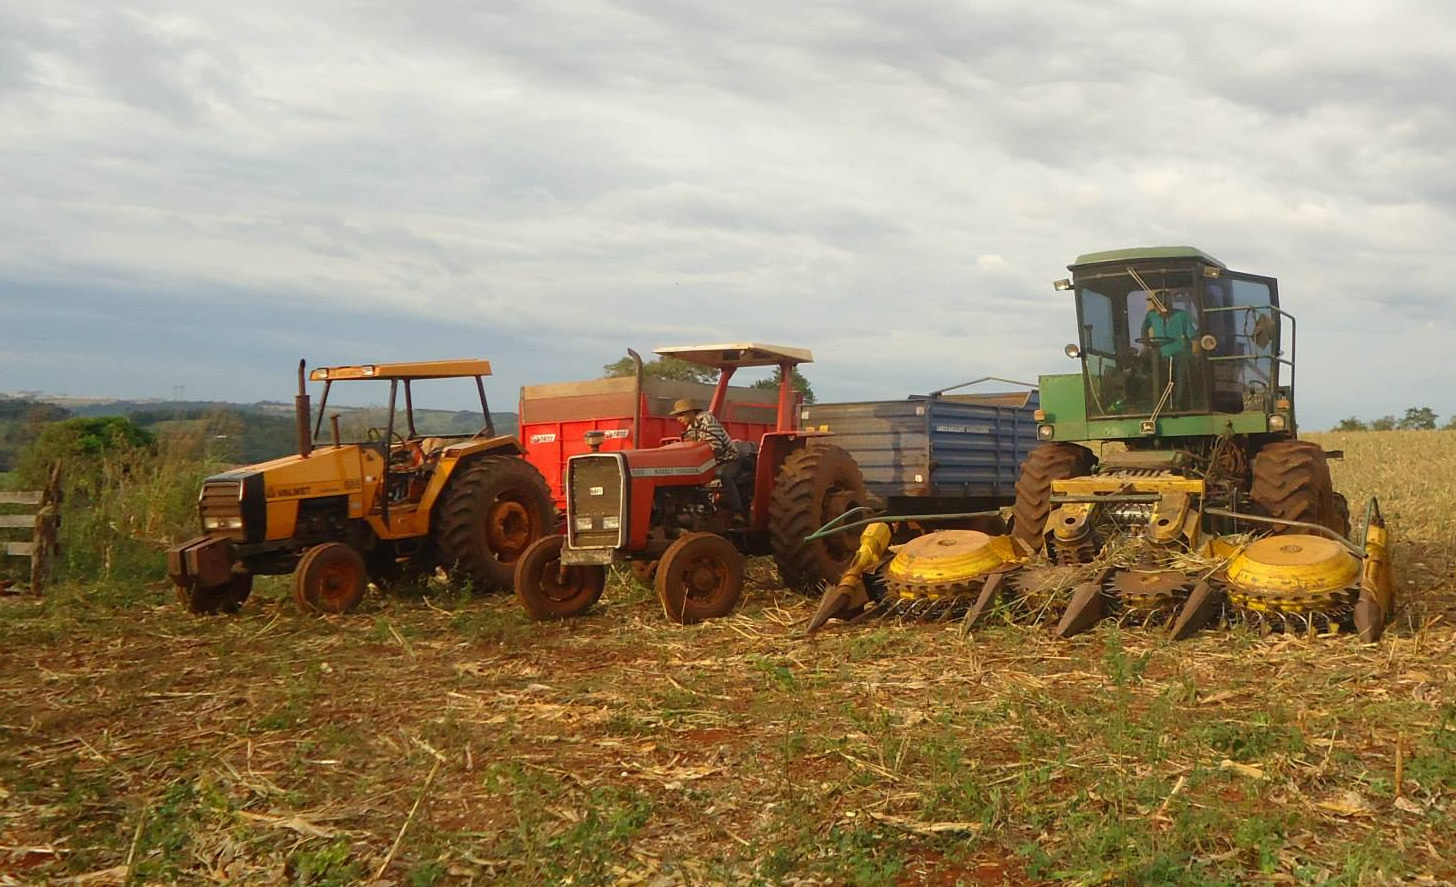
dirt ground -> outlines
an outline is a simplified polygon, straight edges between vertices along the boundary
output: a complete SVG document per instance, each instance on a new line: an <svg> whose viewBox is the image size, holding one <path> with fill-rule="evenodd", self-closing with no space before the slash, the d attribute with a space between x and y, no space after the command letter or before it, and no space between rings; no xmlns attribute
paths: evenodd
<svg viewBox="0 0 1456 887"><path fill-rule="evenodd" d="M370 597L358 614L317 619L294 612L282 581L261 582L241 615L203 619L183 613L162 583L53 588L44 599L0 597L0 884L564 884L581 885L1442 884L1456 882L1456 585L1448 513L1423 485L1389 483L1403 610L1383 642L1231 629L1172 644L1157 632L1105 624L1069 642L1052 641L1045 626L878 623L802 635L814 603L779 589L770 563L753 561L744 606L728 619L686 628L667 624L648 590L619 578L589 616L571 623L531 624L510 597L463 598L441 588ZM1380 477L1346 474L1353 501Z"/></svg>

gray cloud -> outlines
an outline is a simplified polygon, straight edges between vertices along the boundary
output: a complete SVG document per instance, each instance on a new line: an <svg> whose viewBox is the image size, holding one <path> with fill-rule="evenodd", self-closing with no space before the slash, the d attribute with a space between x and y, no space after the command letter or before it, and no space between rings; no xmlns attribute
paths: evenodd
<svg viewBox="0 0 1456 887"><path fill-rule="evenodd" d="M809 372L821 396L847 399L925 391L986 373L1024 378L1069 368L1059 349L1072 334L1071 305L1048 285L1079 252L1149 243L1195 243L1236 267L1280 277L1286 306L1299 316L1303 416L1316 424L1423 404L1456 413L1442 344L1456 331L1448 289L1456 184L1447 154L1456 123L1449 44L1456 12L1434 2L1152 4L1147 2L952 5L881 0L796 4L584 0L367 2L259 0L242 8L141 0L116 8L70 0L36 6L0 0L0 113L4 115L0 295L17 340L0 360L0 389L52 388L134 396L167 393L180 377L195 396L277 397L271 374L303 355L316 362L486 353L507 386L590 375L629 347L745 337L813 347L821 361Z"/></svg>

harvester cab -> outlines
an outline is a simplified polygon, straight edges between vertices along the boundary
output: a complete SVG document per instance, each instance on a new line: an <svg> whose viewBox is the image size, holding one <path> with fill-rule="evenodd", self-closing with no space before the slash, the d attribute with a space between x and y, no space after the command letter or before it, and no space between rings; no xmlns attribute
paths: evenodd
<svg viewBox="0 0 1456 887"><path fill-rule="evenodd" d="M1074 277L1057 282L1056 288L1073 290L1080 338L1065 351L1083 364L1080 376L1043 376L1043 408L1057 417L1039 428L1043 439L1087 439L1209 438L1228 431L1259 434L1294 433L1294 320L1280 309L1275 279L1232 271L1217 260L1189 246L1088 253L1070 267Z"/></svg>
<svg viewBox="0 0 1456 887"><path fill-rule="evenodd" d="M809 350L753 343L658 348L655 353L717 370L717 384L706 410L718 419L726 419L728 383L744 368L776 368L778 380L776 427L756 441L733 441L739 467L722 480L712 445L702 440L677 440L658 447L576 455L569 458L564 481L567 512L565 536L543 539L526 552L516 570L515 589L522 604L535 619L578 616L600 599L608 565L629 562L639 579L653 582L667 617L685 624L728 614L738 602L743 584L743 555L772 554L786 585L809 593L822 581L836 579L848 564L855 547L840 540L804 544L804 537L830 518L865 503L868 498L859 468L845 451L824 439L826 434L797 430L798 395L793 386L793 369L812 360ZM741 478L740 497L746 516L726 509L723 483Z"/></svg>
<svg viewBox="0 0 1456 887"><path fill-rule="evenodd" d="M1061 637L1081 632L1106 616L1147 624L1167 624L1180 639L1227 614L1262 624L1354 628L1366 640L1378 639L1394 607L1383 519L1373 498L1367 507L1358 543L1349 541L1349 507L1332 485L1325 450L1297 437L1294 402L1294 318L1280 308L1275 279L1238 272L1193 247L1156 247L1083 254L1054 287L1074 293L1079 339L1064 350L1082 364L1080 373L1041 376L1036 446L1020 466L1010 537L933 533L891 553L886 533L865 530L856 564L825 596L810 628L857 612L881 579L883 611L960 611L973 626L998 601L1035 618L1055 617Z"/></svg>
<svg viewBox="0 0 1456 887"><path fill-rule="evenodd" d="M482 378L492 372L489 361L468 359L318 367L306 378L324 384L317 413L311 411L303 361L299 366L299 389L295 401L298 454L206 478L198 501L203 534L169 551L169 573L185 606L197 613L236 612L250 592L254 575L293 573L294 600L306 612L347 612L359 604L370 580L385 583L443 566L478 589L507 587L517 558L532 543L555 528L551 496L540 473L520 456L524 450L513 436L496 434ZM347 425L327 412L335 384L359 385L388 383L388 401L382 417L377 410L352 411ZM418 411L416 398L421 382L430 394L478 397L479 418L453 410Z"/></svg>

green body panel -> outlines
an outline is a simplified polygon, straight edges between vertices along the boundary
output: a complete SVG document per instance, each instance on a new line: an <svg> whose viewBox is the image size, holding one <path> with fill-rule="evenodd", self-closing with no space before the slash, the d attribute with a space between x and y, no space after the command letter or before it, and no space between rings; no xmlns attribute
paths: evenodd
<svg viewBox="0 0 1456 887"><path fill-rule="evenodd" d="M1139 417L1088 420L1082 374L1042 375L1039 380L1041 408L1046 417L1040 424L1054 426L1054 435L1046 440L1081 442L1148 438L1154 436L1142 433L1141 427L1143 419ZM1237 413L1215 413L1195 415L1164 416L1156 419L1156 436L1161 438L1206 437L1224 434L1263 434L1269 432L1268 415L1259 411Z"/></svg>
<svg viewBox="0 0 1456 887"><path fill-rule="evenodd" d="M1045 375L1039 376L1039 404L1046 417L1044 422L1060 425L1074 423L1079 423L1084 427L1087 422L1083 377L1080 373Z"/></svg>
<svg viewBox="0 0 1456 887"><path fill-rule="evenodd" d="M1079 256L1073 264L1069 266L1069 270L1076 270L1084 266L1113 262L1128 263L1153 259L1195 259L1220 268L1227 268L1225 264L1200 250L1190 246L1167 246L1163 247L1143 247L1090 253Z"/></svg>

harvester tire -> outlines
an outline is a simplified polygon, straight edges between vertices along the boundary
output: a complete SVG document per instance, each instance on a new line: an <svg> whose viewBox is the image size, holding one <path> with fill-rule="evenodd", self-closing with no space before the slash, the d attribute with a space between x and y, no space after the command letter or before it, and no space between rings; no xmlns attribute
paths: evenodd
<svg viewBox="0 0 1456 887"><path fill-rule="evenodd" d="M253 583L253 574L234 574L230 581L221 585L204 588L177 586L176 590L179 601L190 613L199 615L234 614L238 612L250 595Z"/></svg>
<svg viewBox="0 0 1456 887"><path fill-rule="evenodd" d="M1342 520L1337 507L1328 465L1322 448L1312 442L1296 440L1283 440L1269 443L1260 448L1253 461L1250 497L1257 513L1268 517L1316 524L1346 535L1349 531L1347 514ZM1302 532L1298 528L1276 526L1276 532Z"/></svg>
<svg viewBox="0 0 1456 887"><path fill-rule="evenodd" d="M1097 459L1090 449L1077 444L1062 442L1052 442L1039 445L1032 450L1022 464L1015 488L1016 493L1011 534L1028 545L1033 552L1040 551L1045 545L1044 529L1051 510L1052 482L1089 474Z"/></svg>
<svg viewBox="0 0 1456 887"><path fill-rule="evenodd" d="M454 578L468 578L476 591L508 589L512 586L515 563L534 542L553 531L555 522L553 501L548 486L538 470L523 459L510 456L486 456L475 461L451 479L435 510L435 535L444 562Z"/></svg>
<svg viewBox="0 0 1456 887"><path fill-rule="evenodd" d="M848 567L858 547L859 536L853 532L835 534L807 543L803 540L832 519L857 506L865 505L870 499L861 470L850 454L840 446L812 440L785 458L775 479L770 505L769 527L771 550L782 581L786 587L805 595L818 594L822 583L835 584Z"/></svg>

